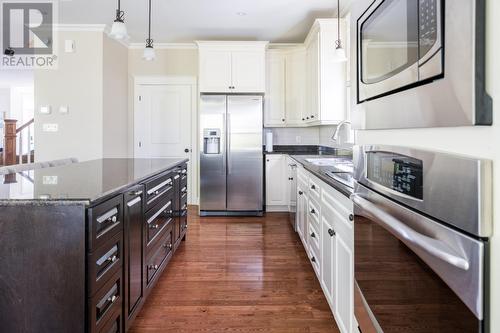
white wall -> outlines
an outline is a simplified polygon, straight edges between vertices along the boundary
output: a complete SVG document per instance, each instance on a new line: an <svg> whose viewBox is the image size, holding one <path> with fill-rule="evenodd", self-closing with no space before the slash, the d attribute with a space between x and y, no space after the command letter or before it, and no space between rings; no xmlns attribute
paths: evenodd
<svg viewBox="0 0 500 333"><path fill-rule="evenodd" d="M35 160L40 161L74 157L82 161L107 157L127 157L128 153L128 80L128 49L110 38L101 31L59 31L58 68L53 70L40 69L35 71ZM74 40L76 47L73 53L64 53L64 40ZM58 132L43 132L44 123L58 124ZM53 112L49 115L40 114L39 110L42 105L50 105ZM69 106L69 114L59 113L60 106Z"/></svg>
<svg viewBox="0 0 500 333"><path fill-rule="evenodd" d="M40 69L35 71L35 128L36 144L35 160L40 161L72 157L82 160L98 159L103 156L103 53L103 32L78 32L59 32L58 69L50 70ZM76 45L76 53L64 53L64 39L74 40ZM53 133L42 132L43 123L51 123L58 124L59 130ZM38 112L41 105L50 105L53 112L49 115L43 115ZM69 107L69 114L65 115L59 113L58 108L63 105Z"/></svg>
<svg viewBox="0 0 500 333"><path fill-rule="evenodd" d="M11 106L11 96L10 88L0 88L0 119L2 115L5 111L6 115L6 119L7 117L8 119Z"/></svg>
<svg viewBox="0 0 500 333"><path fill-rule="evenodd" d="M491 332L500 332L500 284L495 282L500 281L500 155L500 98L500 63L497 58L500 53L500 40L498 36L500 29L500 2L496 0L487 0L487 90L493 99L494 107L494 125L485 127L470 127L398 130L357 131L357 144L383 144L409 146L469 155L493 160L494 164L494 218L494 234L491 240L491 251L490 262L491 268L490 283L490 291L491 311L489 315L491 322Z"/></svg>
<svg viewBox="0 0 500 333"><path fill-rule="evenodd" d="M117 41L104 35L103 44L103 158L122 158L127 157L128 153L128 49Z"/></svg>

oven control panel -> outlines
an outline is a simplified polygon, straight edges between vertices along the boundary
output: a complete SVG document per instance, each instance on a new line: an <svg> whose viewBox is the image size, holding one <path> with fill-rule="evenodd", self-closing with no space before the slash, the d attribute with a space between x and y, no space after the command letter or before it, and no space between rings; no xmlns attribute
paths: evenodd
<svg viewBox="0 0 500 333"><path fill-rule="evenodd" d="M371 181L390 189L417 199L423 200L423 162L414 158L393 153L385 152L372 151L367 153L366 177Z"/></svg>

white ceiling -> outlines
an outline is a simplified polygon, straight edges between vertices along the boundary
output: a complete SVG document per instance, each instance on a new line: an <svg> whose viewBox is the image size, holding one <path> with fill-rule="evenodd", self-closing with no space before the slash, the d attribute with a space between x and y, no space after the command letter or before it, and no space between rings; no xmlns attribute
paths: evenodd
<svg viewBox="0 0 500 333"><path fill-rule="evenodd" d="M197 40L266 40L276 43L294 43L303 41L315 18L327 18L336 15L336 0L152 0L153 14L153 26L152 37L155 42L169 43L190 42ZM59 2L60 9L59 22L65 24L105 24L109 25L113 22L117 0L67 0ZM144 42L147 30L147 0L122 0L122 8L125 12L125 21L131 37L130 42ZM342 8L351 0L341 0ZM247 13L243 17L236 13Z"/></svg>

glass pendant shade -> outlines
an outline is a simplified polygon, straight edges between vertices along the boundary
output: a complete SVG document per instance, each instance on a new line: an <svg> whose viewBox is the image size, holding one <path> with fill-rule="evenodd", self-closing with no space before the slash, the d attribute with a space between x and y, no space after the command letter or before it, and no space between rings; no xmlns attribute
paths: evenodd
<svg viewBox="0 0 500 333"><path fill-rule="evenodd" d="M143 59L147 61L151 61L155 60L155 51L153 47L151 46L146 46L143 53Z"/></svg>
<svg viewBox="0 0 500 333"><path fill-rule="evenodd" d="M110 36L115 39L119 40L123 40L128 38L128 35L126 26L124 22L123 21L115 20L111 28Z"/></svg>
<svg viewBox="0 0 500 333"><path fill-rule="evenodd" d="M335 50L335 61L339 62L343 62L347 61L346 53L344 48L340 45L341 46L337 46Z"/></svg>

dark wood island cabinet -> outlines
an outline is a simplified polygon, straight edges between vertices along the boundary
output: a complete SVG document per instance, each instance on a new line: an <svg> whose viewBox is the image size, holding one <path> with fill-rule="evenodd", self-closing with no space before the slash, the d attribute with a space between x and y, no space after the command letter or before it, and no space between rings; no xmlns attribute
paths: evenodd
<svg viewBox="0 0 500 333"><path fill-rule="evenodd" d="M9 182L0 186L0 295L0 326L2 332L124 332L128 329L175 252L185 238L187 229L187 159L105 159L60 167L28 171L8 178ZM24 185L28 179L28 191Z"/></svg>

